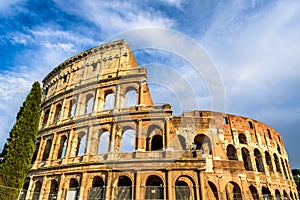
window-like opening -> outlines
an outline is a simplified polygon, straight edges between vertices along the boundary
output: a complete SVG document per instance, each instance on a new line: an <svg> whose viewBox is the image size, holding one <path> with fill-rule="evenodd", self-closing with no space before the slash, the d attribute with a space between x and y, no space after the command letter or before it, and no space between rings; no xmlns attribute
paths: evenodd
<svg viewBox="0 0 300 200"><path fill-rule="evenodd" d="M92 71L96 71L97 67L97 63L94 63L90 66L92 66Z"/></svg>
<svg viewBox="0 0 300 200"><path fill-rule="evenodd" d="M266 151L265 152L266 163L268 167L270 172L273 172L273 167L270 154Z"/></svg>
<svg viewBox="0 0 300 200"><path fill-rule="evenodd" d="M122 200L124 199L128 200L132 199L132 182L130 178L126 176L120 176L118 180L118 184L117 197L118 200Z"/></svg>
<svg viewBox="0 0 300 200"><path fill-rule="evenodd" d="M83 132L79 133L78 136L77 151L76 156L80 156L85 154L86 149L87 137L85 133Z"/></svg>
<svg viewBox="0 0 300 200"><path fill-rule="evenodd" d="M54 122L55 122L59 121L61 114L62 109L62 105L60 104L59 104L56 106L54 118Z"/></svg>
<svg viewBox="0 0 300 200"><path fill-rule="evenodd" d="M98 154L106 154L108 152L109 146L109 132L106 130L102 130L102 128L99 132L98 147Z"/></svg>
<svg viewBox="0 0 300 200"><path fill-rule="evenodd" d="M281 153L281 149L279 145L277 143L277 150L280 155Z"/></svg>
<svg viewBox="0 0 300 200"><path fill-rule="evenodd" d="M20 195L20 200L25 200L26 198L27 193L29 186L29 182L30 180L29 179L25 179L25 180L22 190L23 188L23 190Z"/></svg>
<svg viewBox="0 0 300 200"><path fill-rule="evenodd" d="M280 163L279 165L279 160L276 154L274 153L273 155L276 168L277 173L278 172L281 172Z"/></svg>
<svg viewBox="0 0 300 200"><path fill-rule="evenodd" d="M278 141L281 142L281 138L278 134Z"/></svg>
<svg viewBox="0 0 300 200"><path fill-rule="evenodd" d="M251 159L250 155L249 150L243 147L241 150L242 150L242 157L244 162L244 166L247 171L251 171L253 170L252 166Z"/></svg>
<svg viewBox="0 0 300 200"><path fill-rule="evenodd" d="M229 124L228 119L228 117L223 117L223 124Z"/></svg>
<svg viewBox="0 0 300 200"><path fill-rule="evenodd" d="M252 185L248 187L250 188L249 189L251 193L253 200L259 200L259 195L257 189Z"/></svg>
<svg viewBox="0 0 300 200"><path fill-rule="evenodd" d="M63 76L63 83L66 83L67 81L68 75L67 74Z"/></svg>
<svg viewBox="0 0 300 200"><path fill-rule="evenodd" d="M147 180L146 185L145 199L164 199L164 186L163 182L161 178L155 175L150 175Z"/></svg>
<svg viewBox="0 0 300 200"><path fill-rule="evenodd" d="M125 96L124 105L123 107L125 108L132 107L136 106L137 93L135 89L133 88L129 88L126 93Z"/></svg>
<svg viewBox="0 0 300 200"><path fill-rule="evenodd" d="M211 142L208 136L207 136L203 134L199 134L195 136L194 141L194 148L197 150L202 150L203 154L209 154L211 155L212 153Z"/></svg>
<svg viewBox="0 0 300 200"><path fill-rule="evenodd" d="M251 129L255 128L254 127L252 122L250 121L248 121L249 127Z"/></svg>
<svg viewBox="0 0 300 200"><path fill-rule="evenodd" d="M294 199L292 191L290 191L290 198L293 199Z"/></svg>
<svg viewBox="0 0 300 200"><path fill-rule="evenodd" d="M148 128L147 137L148 135L146 142L146 151L153 151L162 150L163 148L163 132L161 128L155 125L153 125Z"/></svg>
<svg viewBox="0 0 300 200"><path fill-rule="evenodd" d="M74 99L70 100L69 109L68 115L69 117L73 117L75 115L76 109L76 101L77 100Z"/></svg>
<svg viewBox="0 0 300 200"><path fill-rule="evenodd" d="M281 195L279 190L277 189L276 188L275 193L276 200L281 200Z"/></svg>
<svg viewBox="0 0 300 200"><path fill-rule="evenodd" d="M230 181L226 186L225 188L226 192L227 200L238 200L242 199L242 196L240 188L238 184L232 181Z"/></svg>
<svg viewBox="0 0 300 200"><path fill-rule="evenodd" d="M186 150L187 149L186 140L182 135L178 135L178 139L181 147L183 149L181 150Z"/></svg>
<svg viewBox="0 0 300 200"><path fill-rule="evenodd" d="M263 199L273 199L273 198L270 191L267 187L262 187L262 191Z"/></svg>
<svg viewBox="0 0 300 200"><path fill-rule="evenodd" d="M254 152L256 167L258 171L259 172L263 172L265 171L264 168L263 162L262 155L258 149L255 149Z"/></svg>
<svg viewBox="0 0 300 200"><path fill-rule="evenodd" d="M61 136L60 140L60 144L58 153L57 158L60 159L58 158L63 158L66 154L67 144L68 140L67 142L67 138L64 134L63 136Z"/></svg>
<svg viewBox="0 0 300 200"><path fill-rule="evenodd" d="M33 164L36 160L38 153L40 145L40 141L37 141L35 146L35 150L32 158L31 164Z"/></svg>
<svg viewBox="0 0 300 200"><path fill-rule="evenodd" d="M243 144L247 144L247 139L245 135L246 134L240 133L238 137L239 139L239 143Z"/></svg>
<svg viewBox="0 0 300 200"><path fill-rule="evenodd" d="M52 143L52 140L50 139L49 138L46 142L46 143L42 159L42 161L46 161L49 157Z"/></svg>
<svg viewBox="0 0 300 200"><path fill-rule="evenodd" d="M288 175L290 180L292 180L292 175L290 169L290 167L286 159L285 160L285 164L287 172Z"/></svg>
<svg viewBox="0 0 300 200"><path fill-rule="evenodd" d="M49 193L48 200L53 200L57 199L58 187L58 182L56 180L52 180L50 184L50 189Z"/></svg>
<svg viewBox="0 0 300 200"><path fill-rule="evenodd" d="M210 199L213 200L218 200L219 199L218 196L218 192L217 188L214 183L213 183L210 181L208 181L210 191L213 195L214 196L210 195Z"/></svg>
<svg viewBox="0 0 300 200"><path fill-rule="evenodd" d="M185 199L190 199L190 189L187 183L183 181L178 181L175 183L175 187L176 199L180 200Z"/></svg>
<svg viewBox="0 0 300 200"><path fill-rule="evenodd" d="M272 139L271 134L269 129L267 129L268 136L271 140Z"/></svg>
<svg viewBox="0 0 300 200"><path fill-rule="evenodd" d="M102 178L98 176L94 177L92 184L92 186L89 190L89 193L88 198L89 200L100 199L98 200L102 199L105 199L105 191L104 182Z"/></svg>
<svg viewBox="0 0 300 200"><path fill-rule="evenodd" d="M32 200L39 200L40 193L41 191L41 187L42 185L40 181L36 181L35 183L34 192L32 198Z"/></svg>
<svg viewBox="0 0 300 200"><path fill-rule="evenodd" d="M284 200L289 200L290 199L286 191L284 190L283 192Z"/></svg>
<svg viewBox="0 0 300 200"><path fill-rule="evenodd" d="M85 107L85 114L91 113L93 109L94 100L94 96L90 94L86 96Z"/></svg>
<svg viewBox="0 0 300 200"><path fill-rule="evenodd" d="M122 136L121 149L120 147L121 151L122 152L132 152L134 151L135 137L135 131L132 129L127 129L127 130L123 132Z"/></svg>
<svg viewBox="0 0 300 200"><path fill-rule="evenodd" d="M78 179L72 178L70 179L69 188L66 195L66 199L74 200L78 199L79 195L79 184L77 180Z"/></svg>
<svg viewBox="0 0 300 200"><path fill-rule="evenodd" d="M281 157L281 163L284 174L286 179L288 179L287 171L283 160Z"/></svg>
<svg viewBox="0 0 300 200"><path fill-rule="evenodd" d="M105 97L104 106L104 110L112 110L114 107L115 101L115 97L113 91L109 91L106 95Z"/></svg>
<svg viewBox="0 0 300 200"><path fill-rule="evenodd" d="M238 160L238 159L235 147L233 145L229 144L227 147L227 151L226 149L228 159L231 160Z"/></svg>
<svg viewBox="0 0 300 200"><path fill-rule="evenodd" d="M43 119L42 125L45 126L47 125L48 120L50 112L50 109L47 109L45 112Z"/></svg>

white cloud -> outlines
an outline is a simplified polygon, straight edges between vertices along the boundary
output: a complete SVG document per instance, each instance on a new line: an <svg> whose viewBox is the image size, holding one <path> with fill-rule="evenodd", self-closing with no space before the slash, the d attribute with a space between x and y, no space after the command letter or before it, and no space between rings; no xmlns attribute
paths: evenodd
<svg viewBox="0 0 300 200"><path fill-rule="evenodd" d="M12 0L6 1L8 0L4 0L0 1L0 15L4 16L5 15L9 15L14 13L12 12L14 7L18 7L17 6L22 4L25 0Z"/></svg>
<svg viewBox="0 0 300 200"><path fill-rule="evenodd" d="M121 32L138 28L149 27L165 27L169 28L173 26L174 22L173 20L163 16L161 12L153 9L144 7L140 7L136 4L129 1L120 1L116 0L110 1L95 1L97 0L84 1L79 4L76 2L68 0L55 0L56 3L61 9L73 14L83 17L88 20L92 22L99 27L100 27L101 31L100 33L106 37Z"/></svg>

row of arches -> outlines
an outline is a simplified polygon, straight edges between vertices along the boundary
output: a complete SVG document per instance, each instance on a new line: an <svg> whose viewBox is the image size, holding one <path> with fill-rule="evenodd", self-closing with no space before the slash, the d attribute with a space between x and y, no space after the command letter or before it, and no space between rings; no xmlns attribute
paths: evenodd
<svg viewBox="0 0 300 200"><path fill-rule="evenodd" d="M219 191L214 183L210 181L207 181L208 189L206 192L208 194L207 198L214 199L216 200L225 198L227 200L235 200L248 199L252 198L253 200L266 199L275 199L268 187L262 186L260 191L253 185L248 186L251 196L247 196L247 192L243 194L240 185L233 181L230 181L226 184L224 192ZM175 199L182 200L196 200L196 185L194 181L190 176L182 175L177 178L173 187L175 195ZM144 199L165 199L166 197L167 189L163 180L159 175L149 175L144 186L142 186L144 195ZM134 182L129 176L121 175L116 180L115 186L112 192L112 198L119 199L136 199L134 192ZM91 187L88 190L87 200L104 199L108 196L106 193L110 191L107 190L106 180L99 176L95 176L92 181ZM80 181L76 178L71 178L66 189L65 198L72 200L78 199L80 195L83 196L80 192ZM57 198L59 185L58 181L54 179L50 180L50 184L48 192L44 195L44 199L52 200ZM297 194L290 191L289 195L284 189L281 193L277 188L274 193L276 199L286 199L292 200L297 199ZM42 185L42 181L35 181L32 197L33 200L39 200L41 193ZM29 182L25 182L23 189L27 191L29 186ZM26 199L26 191L21 197L21 199Z"/></svg>
<svg viewBox="0 0 300 200"><path fill-rule="evenodd" d="M94 92L90 92L83 97L82 98L81 102L78 102L78 98L74 98L66 99L65 106L62 101L55 104L51 112L51 108L46 108L43 115L42 126L46 126L49 123L54 123L58 122L61 118L72 117L76 115L82 115L91 113L95 109L95 96ZM132 107L137 105L137 89L131 86L131 87L126 88L124 98L121 105L121 108L127 108ZM112 110L115 106L116 102L115 98L115 94L112 90L108 90L104 92L103 110ZM52 122L50 117L53 111L54 114ZM62 115L63 112L67 112L67 114Z"/></svg>
<svg viewBox="0 0 300 200"><path fill-rule="evenodd" d="M116 133L114 137L109 130L104 128L99 129L97 133L90 133L87 131L79 131L77 134L77 131L71 131L66 133L49 136L47 138L38 140L37 141L33 158L32 163L36 161L39 156L39 161L45 161L49 159L59 159L63 158L67 156L70 157L81 156L88 153L92 155L102 154L106 154L110 151L119 152L133 152L136 150L136 146L137 134L135 130L129 126L124 126L121 130L117 131L121 134ZM163 150L164 142L164 131L160 126L156 125L149 125L147 133L145 143L145 147L146 151L159 151ZM112 137L115 139L112 142Z"/></svg>
<svg viewBox="0 0 300 200"><path fill-rule="evenodd" d="M258 172L265 172L265 166L267 166L269 172L274 172L273 162L274 162L276 171L281 173L284 174L284 175L286 179L291 179L292 181L292 176L289 168L287 160L282 158L279 159L276 153L273 154L273 160L272 158L268 151L264 151L265 157L265 163L264 161L263 154L256 147L254 150L254 160L251 159L250 151L245 147L242 147L241 150L242 157L244 164L245 169L248 171L253 171L253 165L255 165ZM229 144L226 149L227 156L229 160L238 160L238 157L236 149L233 144Z"/></svg>

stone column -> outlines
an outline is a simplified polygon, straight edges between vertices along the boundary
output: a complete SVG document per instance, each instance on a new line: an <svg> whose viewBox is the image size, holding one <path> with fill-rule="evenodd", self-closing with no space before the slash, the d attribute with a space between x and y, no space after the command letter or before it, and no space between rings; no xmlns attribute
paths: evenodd
<svg viewBox="0 0 300 200"><path fill-rule="evenodd" d="M46 187L47 183L47 178L45 175L42 180L42 184L39 197L40 200L47 199L48 197L47 193L48 195L49 193L49 189L48 192Z"/></svg>
<svg viewBox="0 0 300 200"><path fill-rule="evenodd" d="M63 200L64 198L65 192L63 187L64 187L65 180L65 176L66 175L62 174L59 181L58 191L57 196L57 200Z"/></svg>
<svg viewBox="0 0 300 200"><path fill-rule="evenodd" d="M199 170L201 171L198 171L200 179L200 188L201 196L201 200L206 200L206 196L205 183L205 174L204 170Z"/></svg>
<svg viewBox="0 0 300 200"><path fill-rule="evenodd" d="M34 183L33 185L34 182L31 176L30 179L30 180L28 188L26 195L26 198L24 199L31 199L32 197L32 196L34 189Z"/></svg>
<svg viewBox="0 0 300 200"><path fill-rule="evenodd" d="M83 173L81 177L81 181L80 185L79 196L78 200L83 200L85 199L84 196L86 188L86 186L88 183L88 178L87 173Z"/></svg>

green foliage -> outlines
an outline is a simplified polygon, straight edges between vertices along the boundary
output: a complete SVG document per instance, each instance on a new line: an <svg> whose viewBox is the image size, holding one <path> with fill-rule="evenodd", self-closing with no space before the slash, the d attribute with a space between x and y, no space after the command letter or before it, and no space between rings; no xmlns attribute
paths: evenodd
<svg viewBox="0 0 300 200"><path fill-rule="evenodd" d="M33 85L31 90L19 111L17 117L16 121L10 133L9 137L1 155L3 157L3 161L0 167L0 185L13 188L22 188L26 174L28 173L35 146L36 138L38 131L40 115L41 97L41 90L40 85L37 81ZM16 199L18 194L18 190L0 189L0 199Z"/></svg>

